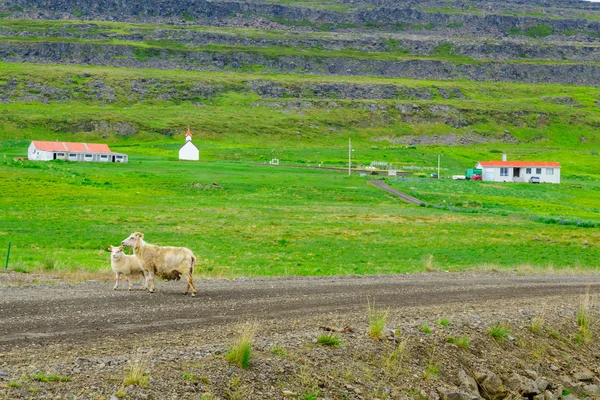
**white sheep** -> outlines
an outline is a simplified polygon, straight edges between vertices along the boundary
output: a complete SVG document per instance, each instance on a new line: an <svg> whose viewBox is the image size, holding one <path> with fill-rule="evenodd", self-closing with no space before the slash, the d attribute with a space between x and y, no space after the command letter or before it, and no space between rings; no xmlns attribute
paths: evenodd
<svg viewBox="0 0 600 400"><path fill-rule="evenodd" d="M197 291L194 285L192 276L196 258L191 250L183 247L162 247L146 243L143 239L144 235L139 232L135 232L122 242L123 246L133 248L135 256L141 261L141 267L147 275L146 279L150 281L150 287L149 291L153 293L155 289L154 282L154 276L157 275L166 280L179 280L182 275L187 279L187 286L183 294L187 294L190 289L192 290L191 296L195 297Z"/></svg>
<svg viewBox="0 0 600 400"><path fill-rule="evenodd" d="M116 282L113 288L113 291L117 289L119 283L120 275L124 275L127 280L129 286L129 290L132 290L132 284L129 275L144 275L144 283L142 289L147 289L147 280L146 275L139 260L136 256L124 254L122 245L117 247L110 245L109 249L111 253L111 267L116 276Z"/></svg>

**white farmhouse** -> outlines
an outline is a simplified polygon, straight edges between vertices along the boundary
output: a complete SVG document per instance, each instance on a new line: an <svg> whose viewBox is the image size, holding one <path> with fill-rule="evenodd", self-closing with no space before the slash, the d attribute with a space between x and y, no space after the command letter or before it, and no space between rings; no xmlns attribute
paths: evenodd
<svg viewBox="0 0 600 400"><path fill-rule="evenodd" d="M189 126L186 135L186 142L179 150L179 160L186 160L199 161L199 150L192 142L192 136Z"/></svg>
<svg viewBox="0 0 600 400"><path fill-rule="evenodd" d="M28 149L28 160L44 161L57 160L72 161L95 162L113 162L126 163L129 157L125 154L112 152L107 144L77 143L70 142L32 141Z"/></svg>
<svg viewBox="0 0 600 400"><path fill-rule="evenodd" d="M475 168L482 170L482 181L505 182L525 182L560 183L560 164L556 162L541 162L519 161L508 161L504 160L500 161L478 162ZM540 178L538 182L536 178Z"/></svg>

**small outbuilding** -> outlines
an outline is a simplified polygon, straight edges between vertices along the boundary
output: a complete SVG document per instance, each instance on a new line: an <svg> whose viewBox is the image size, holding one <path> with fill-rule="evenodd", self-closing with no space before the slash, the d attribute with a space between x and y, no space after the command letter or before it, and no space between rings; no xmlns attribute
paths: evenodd
<svg viewBox="0 0 600 400"><path fill-rule="evenodd" d="M70 142L32 141L28 149L28 159L38 161L62 160L67 161L100 162L113 162L124 163L128 162L128 156L125 154L112 152L107 144L79 143Z"/></svg>
<svg viewBox="0 0 600 400"><path fill-rule="evenodd" d="M179 149L179 160L184 160L199 161L199 150L192 141L192 136L189 126L187 131L185 139L186 139L186 143Z"/></svg>
<svg viewBox="0 0 600 400"><path fill-rule="evenodd" d="M521 182L544 183L560 183L560 173L561 167L559 163L555 162L508 161L504 159L501 161L478 162L475 167L482 170L482 181L505 182Z"/></svg>

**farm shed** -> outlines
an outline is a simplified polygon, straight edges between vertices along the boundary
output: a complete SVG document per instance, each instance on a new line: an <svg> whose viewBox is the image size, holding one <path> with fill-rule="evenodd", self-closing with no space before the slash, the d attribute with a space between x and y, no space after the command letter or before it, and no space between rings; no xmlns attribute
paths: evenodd
<svg viewBox="0 0 600 400"><path fill-rule="evenodd" d="M112 152L107 144L78 143L68 142L32 141L28 149L28 160L46 161L58 159L68 161L99 162L115 162L124 163L128 162L128 156L125 154Z"/></svg>
<svg viewBox="0 0 600 400"><path fill-rule="evenodd" d="M192 142L192 136L189 126L187 131L185 139L186 139L186 143L179 149L179 160L184 160L199 161L199 150Z"/></svg>
<svg viewBox="0 0 600 400"><path fill-rule="evenodd" d="M530 182L531 177L537 177L541 183L560 183L560 164L556 162L541 162L519 161L505 161L500 161L478 162L475 167L482 170L482 181L505 182Z"/></svg>

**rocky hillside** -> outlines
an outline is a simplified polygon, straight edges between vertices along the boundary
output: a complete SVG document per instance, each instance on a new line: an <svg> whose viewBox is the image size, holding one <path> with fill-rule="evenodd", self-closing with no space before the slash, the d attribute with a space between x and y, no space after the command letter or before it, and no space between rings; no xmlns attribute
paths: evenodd
<svg viewBox="0 0 600 400"><path fill-rule="evenodd" d="M325 131L339 133L359 132L376 139L425 134L464 135L525 143L551 137L551 142L566 141L562 132L567 124L577 131L567 143L595 143L597 134L600 75L600 4L582 1L482 1L393 1L389 0L261 1L126 1L0 0L0 58L3 71L0 81L0 102L9 105L0 124L5 137L20 137L22 127L40 128L46 136L59 132L86 132L130 136L141 132L171 135L190 119L175 107L203 107L206 126L234 111L240 125L217 125L210 132L276 131L316 137ZM163 101L174 107L168 119L149 112L146 118L126 112L129 107L155 101ZM88 107L66 118L62 111L78 109L83 104L102 104L103 110ZM30 102L50 105L38 116L30 106Z"/></svg>
<svg viewBox="0 0 600 400"><path fill-rule="evenodd" d="M411 1L396 2L375 0L365 1L286 2L192 1L112 1L4 0L0 5L0 34L5 41L0 51L0 59L11 62L87 64L139 68L213 70L256 70L278 73L305 73L321 75L375 76L414 79L500 81L597 85L600 81L600 5L581 1L561 2Z"/></svg>

